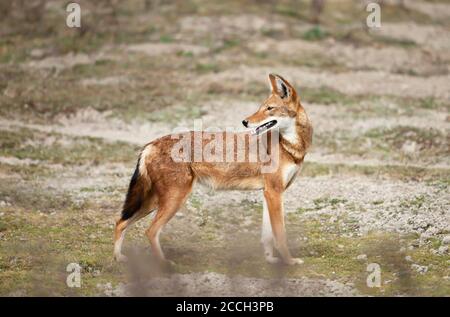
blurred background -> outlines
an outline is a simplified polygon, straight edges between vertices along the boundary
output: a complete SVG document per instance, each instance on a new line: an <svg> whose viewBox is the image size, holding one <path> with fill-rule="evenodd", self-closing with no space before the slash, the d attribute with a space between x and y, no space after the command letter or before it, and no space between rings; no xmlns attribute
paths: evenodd
<svg viewBox="0 0 450 317"><path fill-rule="evenodd" d="M209 1L203 0L77 1L81 8L81 28L69 28L66 24L68 1L36 0L0 0L0 279L0 296L48 295L287 295L291 296L390 295L450 295L448 244L450 240L449 152L450 106L450 3L445 0L377 0L381 7L381 28L369 29L366 24L368 1L344 0L247 0ZM171 132L175 127L193 127L193 119L202 119L203 127L239 127L243 118L253 112L269 93L267 78L269 72L280 74L295 86L314 127L314 145L305 162L302 173L285 195L286 221L291 251L306 262L298 267L275 267L265 263L259 240L262 200L260 192L212 192L204 188L196 189L186 205L168 225L162 235L162 245L168 257L177 263L171 274L144 270L150 251L144 233L150 219L143 220L128 232L124 251L144 257L143 265L131 269L112 261L112 232L141 146L155 138ZM67 263L79 263L82 268L82 288L70 288L65 284ZM369 288L366 283L368 263L379 263L382 275L381 287Z"/></svg>

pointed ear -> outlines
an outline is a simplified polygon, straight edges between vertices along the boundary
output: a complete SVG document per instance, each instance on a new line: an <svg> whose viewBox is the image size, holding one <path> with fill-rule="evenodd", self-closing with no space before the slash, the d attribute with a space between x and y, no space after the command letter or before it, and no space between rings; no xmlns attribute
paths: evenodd
<svg viewBox="0 0 450 317"><path fill-rule="evenodd" d="M269 81L271 88L272 93L277 95L281 97L283 99L290 100L294 100L294 102L297 98L297 94L296 91L290 83L288 82L282 77L278 75L274 74L269 74Z"/></svg>

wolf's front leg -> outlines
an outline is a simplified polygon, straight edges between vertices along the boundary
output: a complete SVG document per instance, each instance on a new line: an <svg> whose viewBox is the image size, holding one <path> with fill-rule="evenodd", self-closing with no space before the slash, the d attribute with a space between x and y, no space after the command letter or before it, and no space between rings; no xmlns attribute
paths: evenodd
<svg viewBox="0 0 450 317"><path fill-rule="evenodd" d="M273 251L274 245L272 229L270 221L270 217L268 208L267 203L265 198L263 198L263 212L262 221L261 242L263 246L265 258L267 262L272 264L277 263L281 260L273 255Z"/></svg>
<svg viewBox="0 0 450 317"><path fill-rule="evenodd" d="M287 246L287 241L285 229L282 193L275 190L271 190L270 188L264 191L264 195L267 205L269 213L270 221L274 239L274 245L280 254L282 258L284 263L290 265L298 264L302 264L304 262L300 259L292 257L289 250Z"/></svg>

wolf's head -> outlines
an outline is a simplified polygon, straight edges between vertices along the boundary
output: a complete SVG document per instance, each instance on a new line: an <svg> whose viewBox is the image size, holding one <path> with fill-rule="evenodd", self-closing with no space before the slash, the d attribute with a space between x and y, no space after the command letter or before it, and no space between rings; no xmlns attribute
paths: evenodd
<svg viewBox="0 0 450 317"><path fill-rule="evenodd" d="M251 128L254 134L261 134L273 128L279 128L281 135L289 139L291 138L295 138L296 130L296 119L299 112L304 111L301 105L296 91L292 85L279 75L270 74L268 76L271 89L271 94L262 104L256 112L242 121L243 125L248 128Z"/></svg>

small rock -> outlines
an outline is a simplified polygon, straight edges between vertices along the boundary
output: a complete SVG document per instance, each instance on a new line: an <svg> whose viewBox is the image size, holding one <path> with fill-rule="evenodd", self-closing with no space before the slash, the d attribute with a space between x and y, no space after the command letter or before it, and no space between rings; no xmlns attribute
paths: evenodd
<svg viewBox="0 0 450 317"><path fill-rule="evenodd" d="M427 232L425 232L420 235L420 239L425 241L431 238L432 234L431 236L431 233Z"/></svg>
<svg viewBox="0 0 450 317"><path fill-rule="evenodd" d="M417 147L417 143L414 141L409 141L409 140L405 142L402 147L402 151L407 154L411 154L416 152Z"/></svg>
<svg viewBox="0 0 450 317"><path fill-rule="evenodd" d="M450 245L450 234L449 236L445 236L442 240L442 244L448 245L449 243Z"/></svg>
<svg viewBox="0 0 450 317"><path fill-rule="evenodd" d="M437 253L441 255L442 255L448 252L449 247L447 246L442 246L438 248Z"/></svg>
<svg viewBox="0 0 450 317"><path fill-rule="evenodd" d="M419 273L420 274L425 274L428 270L428 266L423 266L416 264L412 264L411 267L413 269Z"/></svg>
<svg viewBox="0 0 450 317"><path fill-rule="evenodd" d="M30 55L31 57L36 58L41 58L43 57L45 53L44 50L36 48L36 49L31 50Z"/></svg>
<svg viewBox="0 0 450 317"><path fill-rule="evenodd" d="M406 261L411 262L413 261L411 256L406 256L405 259Z"/></svg>
<svg viewBox="0 0 450 317"><path fill-rule="evenodd" d="M367 259L367 255L365 254L361 254L357 256L356 259L362 261L368 260Z"/></svg>
<svg viewBox="0 0 450 317"><path fill-rule="evenodd" d="M343 245L339 244L338 247L339 249L343 249L345 247Z"/></svg>

